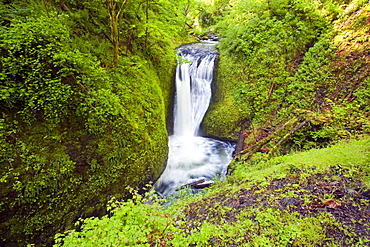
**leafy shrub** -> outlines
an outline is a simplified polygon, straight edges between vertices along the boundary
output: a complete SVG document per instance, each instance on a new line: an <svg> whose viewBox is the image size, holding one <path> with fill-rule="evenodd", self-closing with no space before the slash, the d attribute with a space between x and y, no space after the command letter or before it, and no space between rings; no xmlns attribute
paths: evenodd
<svg viewBox="0 0 370 247"><path fill-rule="evenodd" d="M1 48L5 55L2 60L3 66L1 72L1 90L3 94L2 100L9 107L13 107L20 102L23 106L22 114L25 118L30 120L35 118L36 112L43 111L44 119L57 119L67 111L69 104L69 100L73 94L72 85L66 82L72 72L60 65L60 61L57 57L62 51L69 38L68 28L60 22L51 22L46 18L40 18L38 19L31 19L27 22L23 23L20 22L12 24L11 28L2 28L0 34L2 41Z"/></svg>
<svg viewBox="0 0 370 247"><path fill-rule="evenodd" d="M98 218L87 218L76 223L81 229L57 234L55 246L183 246L228 246L232 245L241 246L316 246L323 243L335 245L336 243L327 234L332 232L332 227L348 228L345 224L338 223L329 210L325 212L310 212L303 215L292 208L303 210L306 206L310 209L312 201L307 201L308 204L296 208L291 205L286 208L281 207L282 198L301 197L311 198L315 195L307 188L307 179L312 177L316 179L315 174L326 174L333 168L332 164L337 164L344 176L351 178L360 177L360 181L364 182L364 186L369 186L368 176L370 171L368 166L369 156L369 138L364 140L344 143L326 149L314 150L274 158L268 161L259 161L252 165L242 162L236 164L236 169L226 181L218 183L218 187L213 185L207 193L178 198L169 205L162 205L165 201L158 198L153 191L147 192L143 197L129 187L134 198L124 201L117 202L113 197L108 206L109 216ZM238 208L232 203L239 203L240 191L244 191L243 197L249 198L248 204ZM279 181L283 182L285 188L295 188L283 193L284 189L280 188L272 192L270 186ZM354 240L352 233L345 233ZM271 196L265 193L270 190ZM257 201L263 198L264 203ZM290 180L292 175L295 180Z"/></svg>
<svg viewBox="0 0 370 247"><path fill-rule="evenodd" d="M0 134L0 192L2 199L0 206L0 213L7 216L2 218L0 228L1 241L22 243L29 242L45 245L50 245L56 230L73 228L73 222L78 215L101 215L105 213L105 203L108 197L107 192L120 198L128 195L122 187L129 184L138 186L146 181L157 179L166 160L168 150L165 123L166 111L164 101L168 104L170 92L172 73L170 63L174 63L174 52L172 59L165 51L174 49L173 42L161 43L164 47L157 50L152 59L156 61L155 67L145 53L140 53L136 56L122 57L119 68L107 68L101 51L95 53L90 51L102 37L97 37L92 33L84 33L84 36L76 37L74 22L70 16L53 13L53 18L48 18L38 12L38 17L27 16L27 21L13 19L9 26L1 27L0 32L1 65L0 70ZM92 41L87 41L83 50L81 41L92 36ZM108 49L105 42L99 49ZM167 67L161 71L156 71L162 67ZM109 55L109 49L103 52Z"/></svg>
<svg viewBox="0 0 370 247"><path fill-rule="evenodd" d="M160 204L162 201L153 192L149 192L142 196L130 187L127 188L134 194L131 200L117 202L113 197L108 205L108 209L110 216L106 215L101 218L94 218L80 219L76 224L81 224L81 231L69 231L63 234L56 234L56 246L108 246L112 245L127 246L147 246L150 244L166 245L176 239L182 238L181 230L176 227L179 222L176 223L173 217L163 212ZM145 203L148 197L151 203Z"/></svg>
<svg viewBox="0 0 370 247"><path fill-rule="evenodd" d="M363 68L369 63L362 59L366 53L367 45L362 45L364 37L359 34L366 32L363 26L349 32L350 24L355 22L357 16L346 16L345 5L349 8L364 6L361 1L320 1L313 4L309 1L290 1L286 0L266 1L248 1L240 0L232 2L234 6L217 18L218 22L212 27L221 35L219 70L219 76L216 89L217 97L206 114L204 124L207 134L235 138L241 125L263 126L274 129L294 116L295 109L303 109L324 114L331 100L335 103L337 111L349 113L345 117L333 116L333 120L324 124L310 125L299 133L293 145L297 145L301 148L321 147L326 144L341 137L355 136L361 132L366 132L366 112L361 109L367 109L367 73ZM353 123L345 126L336 117L346 122L345 118L350 117ZM360 10L358 16L366 16L366 6ZM348 24L340 26L335 22ZM333 28L340 29L337 33ZM360 40L356 43L352 40Z"/></svg>

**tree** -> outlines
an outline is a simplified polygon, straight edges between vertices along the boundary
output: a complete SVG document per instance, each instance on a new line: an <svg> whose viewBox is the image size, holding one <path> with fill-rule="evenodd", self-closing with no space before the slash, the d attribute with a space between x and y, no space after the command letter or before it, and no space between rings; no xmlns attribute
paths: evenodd
<svg viewBox="0 0 370 247"><path fill-rule="evenodd" d="M119 21L122 14L124 8L128 0L118 1L120 0L107 0L106 3L108 10L110 19L111 33L111 37L113 44L113 54L114 52L113 58L113 62L114 66L118 66L119 58ZM118 5L119 7L116 6Z"/></svg>

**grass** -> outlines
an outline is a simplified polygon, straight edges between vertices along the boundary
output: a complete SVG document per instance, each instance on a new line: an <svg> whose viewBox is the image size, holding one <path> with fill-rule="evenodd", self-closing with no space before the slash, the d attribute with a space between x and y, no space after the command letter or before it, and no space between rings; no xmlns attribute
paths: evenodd
<svg viewBox="0 0 370 247"><path fill-rule="evenodd" d="M121 244L120 240L140 234L140 242L133 242L140 246L318 246L364 246L369 240L369 229L370 216L365 214L370 208L369 184L370 138L357 141L348 141L323 149L312 150L274 158L266 161L261 155L255 157L247 163L234 163L236 170L224 181L215 182L206 192L194 195L186 191L182 192L182 198L172 201L171 205L160 206L161 201L143 204L144 199L139 196L127 203L119 203L111 213L111 217L89 219L87 227L80 232L74 231L66 233L66 237L59 238L60 246L68 246L78 243L82 246L90 246L87 240L98 235L100 243ZM135 228L130 228L129 221L135 222ZM118 231L114 226L118 226L126 231Z"/></svg>
<svg viewBox="0 0 370 247"><path fill-rule="evenodd" d="M312 149L306 152L299 152L291 155L281 156L275 158L267 161L261 161L254 165L250 165L260 158L261 159L262 154L249 163L242 163L236 164L236 170L229 180L243 180L248 181L247 184L259 182L276 178L280 179L283 178L290 173L296 171L305 171L306 175L313 175L315 174L329 171L331 166L340 165L347 175L348 177L359 173L362 180L367 186L370 186L368 179L370 168L367 164L369 164L370 160L369 154L370 150L370 142L368 138L360 141L356 141L344 142L325 149Z"/></svg>

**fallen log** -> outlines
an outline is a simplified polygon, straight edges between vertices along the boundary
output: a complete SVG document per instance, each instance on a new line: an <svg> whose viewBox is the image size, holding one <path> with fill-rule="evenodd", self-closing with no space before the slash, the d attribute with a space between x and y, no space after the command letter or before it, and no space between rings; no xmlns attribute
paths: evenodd
<svg viewBox="0 0 370 247"><path fill-rule="evenodd" d="M205 182L205 179L203 179L190 183L186 184L176 189L176 191L178 191L188 187L192 187L194 186Z"/></svg>
<svg viewBox="0 0 370 247"><path fill-rule="evenodd" d="M210 182L205 182L197 184L191 186L192 188L199 189L208 187L213 184L213 181L208 181Z"/></svg>
<svg viewBox="0 0 370 247"><path fill-rule="evenodd" d="M302 117L296 117L290 120L277 130L269 136L258 142L254 145L245 150L239 154L236 158L238 160L247 160L255 153L260 150L263 146L269 142L283 131L287 129L295 124L299 121L301 121Z"/></svg>
<svg viewBox="0 0 370 247"><path fill-rule="evenodd" d="M274 147L270 150L269 155L271 157L273 157L278 148L285 142L287 141L290 136L291 136L300 129L306 125L306 124L310 121L306 120L301 123L297 125L291 130L282 138L278 141Z"/></svg>

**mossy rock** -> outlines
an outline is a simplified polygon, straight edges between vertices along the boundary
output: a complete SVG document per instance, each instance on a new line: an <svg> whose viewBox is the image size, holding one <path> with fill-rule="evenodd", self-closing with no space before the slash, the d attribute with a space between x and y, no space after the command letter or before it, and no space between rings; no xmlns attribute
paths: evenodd
<svg viewBox="0 0 370 247"><path fill-rule="evenodd" d="M141 53L134 57L122 57L117 68L101 67L94 55L79 50L71 44L73 39L68 28L63 24L64 16L51 22L46 18L30 18L27 23L19 22L0 35L6 41L1 47L4 51L4 61L1 70L1 92L5 92L1 100L0 117L0 195L2 199L0 205L0 241L8 246L17 246L33 243L40 245L51 245L55 233L75 227L74 223L79 217L100 216L106 213L106 204L111 196L121 199L129 197L127 186L140 188L151 181L158 179L166 163L168 151L166 121L170 99L175 60L175 56L157 55L155 64ZM175 44L167 43L160 52L173 51ZM20 52L24 58L22 66L18 65ZM168 68L159 72L158 68Z"/></svg>

